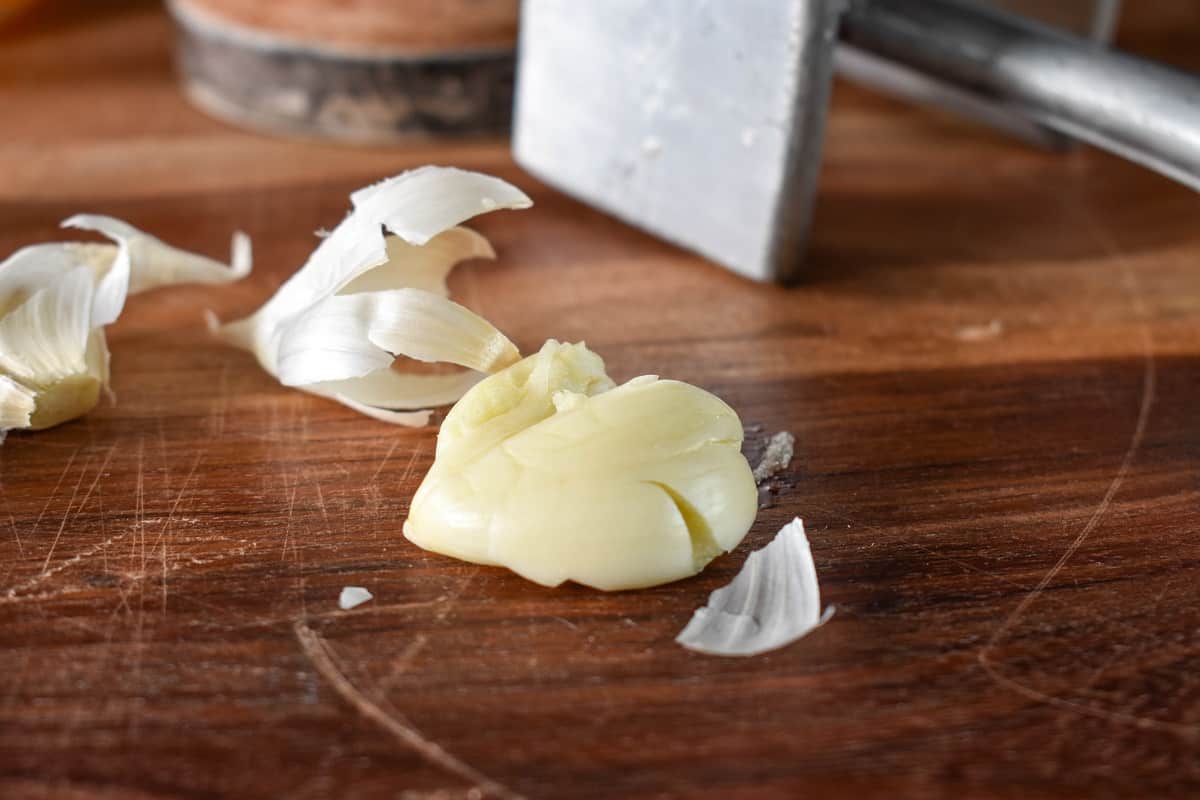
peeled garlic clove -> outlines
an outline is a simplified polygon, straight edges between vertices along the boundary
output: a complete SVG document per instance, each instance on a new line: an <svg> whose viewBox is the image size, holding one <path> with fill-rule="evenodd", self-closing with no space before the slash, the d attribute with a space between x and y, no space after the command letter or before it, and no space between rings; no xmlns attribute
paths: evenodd
<svg viewBox="0 0 1200 800"><path fill-rule="evenodd" d="M455 405L441 427L435 461L414 498L403 532L420 547L478 563L505 566L533 581L552 587L568 580L606 590L652 586L696 574L716 556L738 546L756 515L757 493L749 465L739 451L744 431L735 413L720 399L694 386L646 375L615 388L599 358L584 346L549 342L536 354L480 382Z"/></svg>
<svg viewBox="0 0 1200 800"><path fill-rule="evenodd" d="M484 373L501 369L520 358L516 347L487 321L447 299L446 275L458 262L470 258L494 258L494 252L485 238L458 223L490 210L528 207L532 203L521 191L494 177L451 168L423 167L362 189L350 196L355 210L322 240L308 260L261 309L245 319L213 328L225 341L254 353L261 366L284 384L330 398L377 419L398 424L423 425L430 414L408 410L452 402L477 379L412 376L411 382L390 377L396 356L457 364Z"/></svg>

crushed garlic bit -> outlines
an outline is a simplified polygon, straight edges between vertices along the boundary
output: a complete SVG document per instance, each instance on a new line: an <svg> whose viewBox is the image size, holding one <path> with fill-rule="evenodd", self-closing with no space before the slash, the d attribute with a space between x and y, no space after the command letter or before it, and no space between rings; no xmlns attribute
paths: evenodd
<svg viewBox="0 0 1200 800"><path fill-rule="evenodd" d="M737 547L756 517L757 494L750 467L740 450L744 432L736 413L716 396L685 383L645 375L615 387L601 359L583 345L548 341L538 353L478 383L452 408L440 428L434 464L415 495L403 530L407 538L426 549L476 563L503 566L547 587L571 581L604 590L633 589L661 584L697 574L716 556Z"/></svg>
<svg viewBox="0 0 1200 800"><path fill-rule="evenodd" d="M353 212L323 238L306 263L253 316L224 325L212 324L225 341L252 352L265 370L287 385L336 400L371 417L398 424L424 425L430 417L429 407L452 403L485 374L507 367L521 357L515 346L487 321L448 298L446 276L459 261L495 256L485 237L458 224L489 210L528 208L532 203L524 193L498 178L458 169L432 166L409 171L352 193ZM403 374L391 368L397 356L460 365L468 370L448 375Z"/></svg>
<svg viewBox="0 0 1200 800"><path fill-rule="evenodd" d="M826 621L832 614L832 607L822 614L820 606L819 585L809 543L801 520L797 518L783 527L767 546L750 554L742 568L731 583L712 592L706 605L696 610L692 618L675 640L685 648L712 655L743 656L755 655L782 647L799 639Z"/></svg>
<svg viewBox="0 0 1200 800"><path fill-rule="evenodd" d="M795 436L789 432L783 431L773 435L768 442L759 464L755 467L753 472L756 483L760 485L786 469L790 464L794 454Z"/></svg>
<svg viewBox="0 0 1200 800"><path fill-rule="evenodd" d="M364 587L352 586L347 586L342 588L339 597L339 607L343 610L350 610L373 599L372 593Z"/></svg>
<svg viewBox="0 0 1200 800"><path fill-rule="evenodd" d="M240 233L234 235L231 265L175 248L115 218L82 214L66 220L62 225L99 232L116 243L47 243L22 248L0 264L0 443L10 429L45 429L90 412L109 385L109 357L103 328L118 319L128 295L167 285L186 283L226 283L246 276L251 266L249 238Z"/></svg>

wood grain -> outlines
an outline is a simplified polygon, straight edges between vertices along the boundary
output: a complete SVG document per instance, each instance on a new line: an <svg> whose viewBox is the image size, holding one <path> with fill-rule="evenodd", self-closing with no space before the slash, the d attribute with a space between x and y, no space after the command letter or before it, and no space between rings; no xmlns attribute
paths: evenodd
<svg viewBox="0 0 1200 800"><path fill-rule="evenodd" d="M1200 225L1200 198L1162 179L1088 150L1064 156L1028 150L970 125L838 87L807 283L792 290L752 285L553 193L513 167L503 141L357 151L257 138L209 121L183 103L169 74L169 28L156 4L55 2L0 38L0 252L59 236L57 221L83 209L121 216L179 245L221 256L235 227L254 236L256 273L233 288L166 291L135 298L109 335L118 403L50 432L11 436L0 452L0 796L22 798L675 798L959 798L1195 797L1200 791ZM798 455L743 546L694 580L615 596L569 586L555 590L416 550L399 533L411 494L431 460L436 430L396 430L275 384L246 357L206 337L202 309L233 317L259 304L343 214L350 188L427 161L489 170L527 187L537 206L480 220L501 258L461 268L455 294L531 351L547 337L588 340L621 380L648 371L694 382L722 395L752 427L746 450L753 458L772 431L794 431ZM833 621L793 647L755 659L725 660L688 653L671 641L693 610L792 515L805 517ZM1196 68L1197 18L1166 2L1129 4L1131 46ZM366 585L377 599L348 613L336 608L342 585Z"/></svg>

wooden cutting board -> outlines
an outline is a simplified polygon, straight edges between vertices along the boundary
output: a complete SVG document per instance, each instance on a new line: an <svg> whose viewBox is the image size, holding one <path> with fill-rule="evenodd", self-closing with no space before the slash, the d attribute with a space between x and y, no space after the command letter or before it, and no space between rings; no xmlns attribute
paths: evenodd
<svg viewBox="0 0 1200 800"><path fill-rule="evenodd" d="M169 25L157 4L77 2L50 5L0 39L0 252L61 236L56 223L78 210L115 214L177 244L222 257L235 227L254 237L255 275L232 288L172 290L136 297L109 334L117 403L50 432L12 436L0 450L0 796L19 798L588 798L1195 797L1200 780L1200 197L1155 176L1089 151L1065 157L1027 150L974 127L838 87L807 283L791 290L750 284L564 198L519 172L501 141L388 150L344 149L255 137L214 123L185 104L169 71ZM207 337L202 309L230 318L256 308L344 213L351 188L426 162L492 171L528 189L537 206L478 220L501 256L456 272L455 295L532 351L547 337L588 341L620 380L651 371L714 390L742 414L752 461L773 431L795 432L797 456L743 546L691 581L614 595L568 586L555 590L416 550L399 534L410 496L431 461L436 429L397 430L274 383L245 355ZM795 646L759 658L724 660L683 651L672 640L697 606L787 519L805 518L832 621ZM1197 14L1165 1L1130 4L1131 44L1196 67ZM368 586L376 599L348 613L337 610L344 585Z"/></svg>

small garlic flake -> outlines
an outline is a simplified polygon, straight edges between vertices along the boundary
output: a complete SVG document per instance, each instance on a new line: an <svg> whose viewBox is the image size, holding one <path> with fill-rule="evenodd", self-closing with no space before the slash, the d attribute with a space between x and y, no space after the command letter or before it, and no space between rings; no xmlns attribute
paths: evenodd
<svg viewBox="0 0 1200 800"><path fill-rule="evenodd" d="M832 614L832 608L821 613L818 580L808 541L801 520L797 518L783 527L767 546L750 554L741 570L731 583L711 593L706 606L696 610L692 618L675 640L685 648L712 655L729 656L756 655L785 646L801 638L826 621Z"/></svg>
<svg viewBox="0 0 1200 800"><path fill-rule="evenodd" d="M339 607L343 610L350 610L371 600L373 596L370 591L363 587L353 586L347 586L342 588L339 598Z"/></svg>

